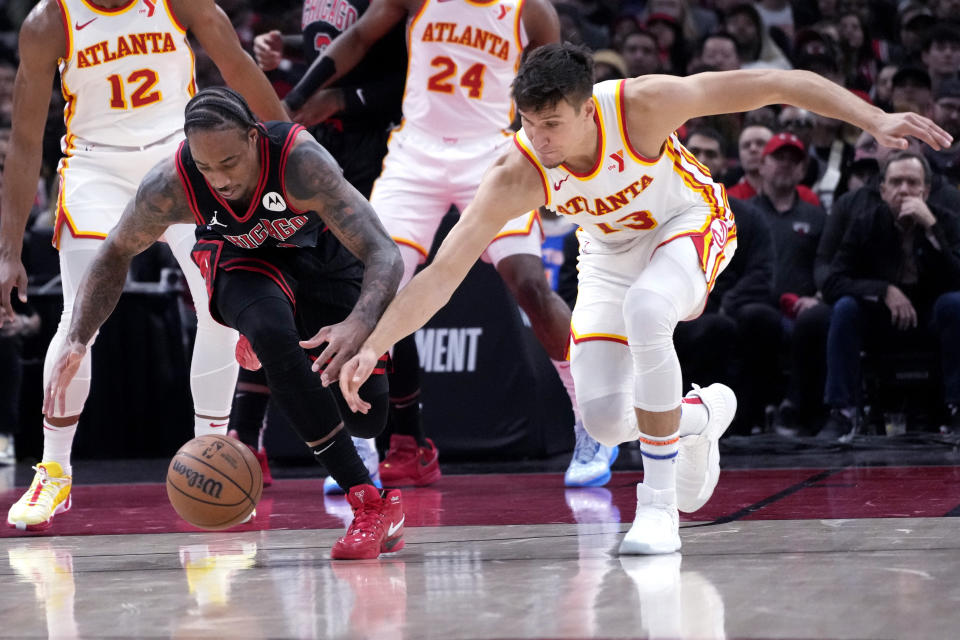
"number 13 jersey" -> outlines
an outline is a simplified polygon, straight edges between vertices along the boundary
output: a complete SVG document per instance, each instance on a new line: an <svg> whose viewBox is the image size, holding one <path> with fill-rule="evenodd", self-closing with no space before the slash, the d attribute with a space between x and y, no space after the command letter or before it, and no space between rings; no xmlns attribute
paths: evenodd
<svg viewBox="0 0 960 640"><path fill-rule="evenodd" d="M403 105L404 122L436 136L461 139L496 134L510 125L514 117L510 87L516 73L527 38L521 18L524 0L425 0L420 10L409 22L407 39L409 61Z"/></svg>
<svg viewBox="0 0 960 640"><path fill-rule="evenodd" d="M194 79L194 58L186 37L186 29L178 23L166 0L132 0L116 9L105 9L85 0L57 0L62 15L67 43L66 57L60 59L61 87L66 103L64 114L67 132L63 142L64 152L68 154L75 144L91 143L119 147L142 147L168 138L182 129L185 105L196 91Z"/></svg>

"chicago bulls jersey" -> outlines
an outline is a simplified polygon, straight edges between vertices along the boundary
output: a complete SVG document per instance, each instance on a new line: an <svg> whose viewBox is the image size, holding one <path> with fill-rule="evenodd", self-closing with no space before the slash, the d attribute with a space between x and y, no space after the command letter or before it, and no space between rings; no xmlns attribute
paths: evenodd
<svg viewBox="0 0 960 640"><path fill-rule="evenodd" d="M509 126L514 116L510 87L517 70L527 38L521 18L524 0L425 0L420 10L411 20L408 29L408 51L409 61L403 105L404 121L438 136L460 138L494 134Z"/></svg>
<svg viewBox="0 0 960 640"><path fill-rule="evenodd" d="M304 127L287 122L270 122L265 125L268 134L259 136L261 169L259 179L246 211L237 211L210 186L193 161L188 143L182 142L176 156L177 170L197 225L202 228L204 236L214 232L241 249L254 249L260 247L314 247L324 224L317 212L296 210L289 204L284 187L283 174L288 156L297 135Z"/></svg>
<svg viewBox="0 0 960 640"><path fill-rule="evenodd" d="M110 146L139 147L148 145L168 137L182 129L185 105L195 92L193 54L187 42L186 31L178 22L165 0L132 0L117 9L102 9L85 0L57 0L62 14L67 42L66 57L59 60L62 92L66 101L65 118L67 133L63 141L64 152L68 154L74 144L86 142Z"/></svg>

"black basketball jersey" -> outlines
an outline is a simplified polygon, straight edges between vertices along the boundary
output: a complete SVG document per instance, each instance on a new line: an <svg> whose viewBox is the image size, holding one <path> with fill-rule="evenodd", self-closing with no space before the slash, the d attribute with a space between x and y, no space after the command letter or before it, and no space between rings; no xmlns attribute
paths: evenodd
<svg viewBox="0 0 960 640"><path fill-rule="evenodd" d="M316 212L296 210L287 200L283 176L288 156L297 134L305 128L292 123L276 121L265 123L266 135L259 135L261 168L259 179L247 210L238 212L211 187L195 164L186 141L181 144L176 155L177 170L196 220L198 236L216 233L238 247L248 249L262 247L313 247L317 245L318 234L324 229L324 222Z"/></svg>
<svg viewBox="0 0 960 640"><path fill-rule="evenodd" d="M324 52L329 45L348 28L354 24L370 5L369 0L304 0L301 25L303 36L303 55L308 65ZM376 42L358 64L345 75L334 82L332 86L358 88L372 82L379 83L389 74L396 74L399 78L406 75L406 29L403 23L398 25ZM381 120L385 123L399 121L402 94L399 87L387 97L386 104L378 104L377 109L359 114L340 114L339 119L355 123ZM373 101L381 96L369 96Z"/></svg>

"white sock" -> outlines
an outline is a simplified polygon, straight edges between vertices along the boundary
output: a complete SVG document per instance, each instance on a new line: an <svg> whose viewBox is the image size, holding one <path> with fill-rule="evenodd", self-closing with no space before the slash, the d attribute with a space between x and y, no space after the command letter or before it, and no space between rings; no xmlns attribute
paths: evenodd
<svg viewBox="0 0 960 640"><path fill-rule="evenodd" d="M206 435L227 435L227 430L229 423L229 416L222 418L207 418L195 415L194 437Z"/></svg>
<svg viewBox="0 0 960 640"><path fill-rule="evenodd" d="M44 432L44 442L42 458L43 462L51 461L59 463L65 475L72 476L72 468L70 459L73 441L77 428L77 423L66 427L55 427L44 420L43 424Z"/></svg>
<svg viewBox="0 0 960 640"><path fill-rule="evenodd" d="M660 437L642 434L639 439L644 472L643 483L653 489L657 490L676 489L676 462L678 450L679 431L668 436Z"/></svg>
<svg viewBox="0 0 960 640"><path fill-rule="evenodd" d="M570 370L570 362L566 360L551 360L566 391L570 399L576 424L581 420L580 412L573 380L572 374Z"/></svg>
<svg viewBox="0 0 960 640"><path fill-rule="evenodd" d="M681 403L681 413L679 429L679 436L682 437L689 435L697 435L703 432L706 427L708 419L708 412L701 399L697 396L684 398Z"/></svg>

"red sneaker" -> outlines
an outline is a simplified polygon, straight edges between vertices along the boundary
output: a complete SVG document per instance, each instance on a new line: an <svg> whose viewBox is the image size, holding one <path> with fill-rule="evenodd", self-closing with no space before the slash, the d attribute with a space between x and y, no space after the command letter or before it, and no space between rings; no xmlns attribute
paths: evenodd
<svg viewBox="0 0 960 640"><path fill-rule="evenodd" d="M399 551L404 545L403 535L405 518L400 490L389 490L382 499L378 489L371 485L358 485L351 488L346 498L353 509L354 518L346 534L337 540L331 551L331 559L375 559L382 553Z"/></svg>
<svg viewBox="0 0 960 640"><path fill-rule="evenodd" d="M381 481L386 486L402 486L407 485L424 486L434 483L442 477L438 462L438 452L432 440L427 439L428 446L417 446L416 439L411 436L395 434L391 436L389 449L385 458L379 465Z"/></svg>
<svg viewBox="0 0 960 640"><path fill-rule="evenodd" d="M263 486L267 487L271 486L273 480L266 454L265 449L257 449L247 443L248 448L252 451L259 463L262 473ZM228 436L238 440L240 439L237 431L232 429L227 432Z"/></svg>
<svg viewBox="0 0 960 640"><path fill-rule="evenodd" d="M266 454L265 449L255 450L251 447L255 456L259 462L262 473L263 485L265 487L271 486L273 480Z"/></svg>

